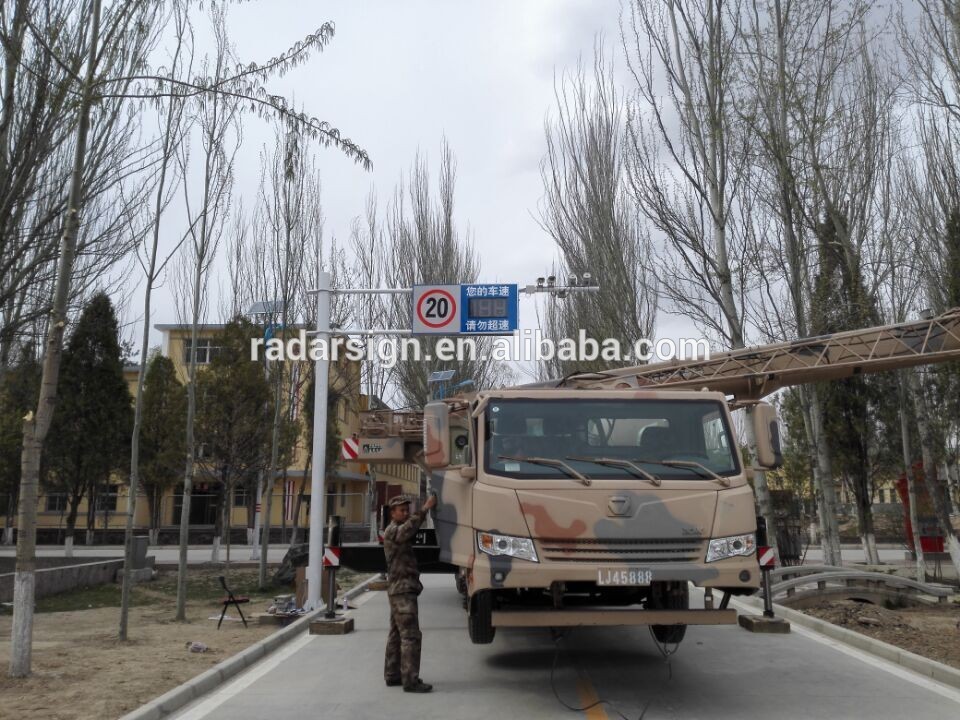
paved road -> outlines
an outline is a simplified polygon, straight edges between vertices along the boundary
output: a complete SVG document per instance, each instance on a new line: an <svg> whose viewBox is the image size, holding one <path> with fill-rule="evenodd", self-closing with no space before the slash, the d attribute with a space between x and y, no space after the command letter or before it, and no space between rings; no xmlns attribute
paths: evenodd
<svg viewBox="0 0 960 720"><path fill-rule="evenodd" d="M74 557L122 557L125 549L121 546L80 546L74 548ZM158 563L177 563L179 556L178 546L151 546L148 551L148 555L155 556ZM192 564L210 562L211 548L208 544L203 546L189 546L188 551L188 562ZM247 545L232 545L231 550L231 562L250 562L251 548ZM47 557L63 557L63 546L38 546L36 555ZM278 545L268 548L268 561L279 563L286 552L288 545ZM17 549L13 546L0 546L0 557L15 556ZM221 563L225 558L226 548L221 545L220 552Z"/></svg>
<svg viewBox="0 0 960 720"><path fill-rule="evenodd" d="M597 718L638 717L648 701L646 718L723 719L876 718L942 720L960 718L960 693L801 629L787 636L754 635L735 627L693 627L668 668L645 628L581 629L570 635L553 678L557 692L570 705L583 705L601 698L616 703L579 714L565 710L550 688L556 648L547 631L500 630L492 646L470 645L459 598L449 577L427 575L420 607L424 636L423 678L435 684L435 693L426 696L404 694L399 688L385 688L382 679L382 653L387 630L387 607L384 593L368 593L354 613L358 630L349 636L301 636L209 697L181 710L180 720L260 720L267 717L382 718L397 720L588 717Z"/></svg>

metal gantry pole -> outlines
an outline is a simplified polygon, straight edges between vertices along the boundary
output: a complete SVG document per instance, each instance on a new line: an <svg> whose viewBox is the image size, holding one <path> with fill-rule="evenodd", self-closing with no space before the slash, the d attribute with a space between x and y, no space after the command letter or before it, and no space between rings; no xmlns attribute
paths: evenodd
<svg viewBox="0 0 960 720"><path fill-rule="evenodd" d="M317 337L320 343L327 345L325 351L318 353L315 365L315 397L314 401L313 458L310 498L309 555L307 573L307 610L314 610L320 608L325 511L325 465L329 365L328 352L330 337L330 317L331 273L322 270L318 276L317 301Z"/></svg>

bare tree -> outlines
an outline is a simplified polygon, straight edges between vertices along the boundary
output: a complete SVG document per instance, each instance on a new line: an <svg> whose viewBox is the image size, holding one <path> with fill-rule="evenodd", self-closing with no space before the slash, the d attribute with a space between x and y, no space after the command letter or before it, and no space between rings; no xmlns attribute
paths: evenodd
<svg viewBox="0 0 960 720"><path fill-rule="evenodd" d="M848 119L849 108L837 105L843 91L852 86L841 86L844 71L851 61L852 37L866 11L866 2L797 3L781 0L752 0L745 15L744 49L739 66L741 81L739 113L756 145L751 155L750 193L758 198L751 231L762 240L758 253L760 296L751 299L757 310L753 314L767 340L777 341L812 335L811 300L813 296L817 246L814 231L826 213L814 174L817 161L810 155L813 148L818 158L828 154L824 144L839 137L835 127ZM833 462L824 427L822 389L815 385L800 388L799 398L814 477L825 562L838 565L841 559ZM829 166L851 171L851 164L838 162Z"/></svg>
<svg viewBox="0 0 960 720"><path fill-rule="evenodd" d="M161 26L156 20L160 3L114 3L102 14L102 0L77 1L67 7L78 19L55 27L55 37L68 39L66 50L46 41L31 25L26 0L21 0L14 8L21 21L3 25L16 39L12 45L4 44L6 64L22 57L23 25L31 29L31 38L40 45L38 56L67 72L67 92L74 95L77 119L73 155L67 199L61 214L63 231L56 260L56 280L52 287L39 399L36 412L25 417L21 480L18 553L11 676L23 676L29 673L32 635L36 506L40 456L52 415L68 308L78 259L82 267L85 257L78 253L81 211L88 208L93 193L85 182L97 156L97 130L107 139L118 129L110 126L110 120L128 116L117 101L155 100L169 95L171 83L184 91L184 97L242 100L262 115L269 113L303 129L314 141L340 149L367 168L370 160L364 151L325 122L296 110L282 97L268 93L262 84L270 77L308 59L311 52L322 49L333 36L333 25L327 24L266 64L241 66L212 80L208 77L175 78L151 73L145 60ZM4 108L20 108L24 105L7 102L15 96L16 78L4 69ZM118 171L121 177L137 172L143 166L133 162ZM37 275L35 268L13 263L18 272L32 278ZM103 263L90 259L89 271L100 269ZM50 185L50 192L59 193L58 185ZM90 272L78 279L82 287ZM32 161L22 165L32 173ZM96 121L90 121L96 104Z"/></svg>
<svg viewBox="0 0 960 720"><path fill-rule="evenodd" d="M91 117L95 101L101 101L96 120L109 127L110 119L121 115L116 103L104 102L97 95L95 87L104 68L116 68L107 59L122 57L121 67L140 67L151 43L153 6L127 4L111 7L105 17L101 12L101 0L91 0L88 13L81 13L86 31L77 33L77 49L85 58L82 78L74 71L70 79L79 81L79 87L73 90L79 95L73 166L70 176L69 193L63 216L60 249L42 363L42 376L36 412L29 412L24 420L18 540L10 675L17 678L29 675L31 660L35 572L36 505L41 453L53 416L68 307L81 227L81 214L90 197L90 189L84 183L90 168L96 164L97 144L91 142ZM43 51L56 57L56 52L48 46ZM60 67L70 66L57 57ZM102 33L105 45L99 47Z"/></svg>
<svg viewBox="0 0 960 720"><path fill-rule="evenodd" d="M184 182L184 194L190 228L188 250L180 259L176 289L182 321L190 323L190 340L188 360L186 445L187 451L181 507L176 619L186 620L186 581L191 497L196 455L195 428L196 402L197 354L199 330L207 311L205 299L210 269L221 241L228 216L233 184L233 160L240 143L237 121L239 109L236 99L216 94L199 95L196 100L196 121L200 137L202 172L202 184L196 207L191 203L189 183ZM232 60L232 51L227 34L225 9L214 4L209 11L216 48L213 55L204 59L202 71L210 76L215 85L224 77ZM185 177L188 159L182 147L177 158ZM212 561L217 563L220 537L215 537L212 548Z"/></svg>
<svg viewBox="0 0 960 720"><path fill-rule="evenodd" d="M180 181L180 166L175 162L177 150L186 140L184 103L173 90L170 96L164 99L158 163L159 167L152 214L150 239L137 256L144 273L144 305L139 367L135 399L133 431L131 441L130 475L126 516L124 565L118 637L122 640L127 640L130 596L132 588L133 556L133 535L139 484L140 435L143 413L144 384L147 371L152 291L168 262L179 249L180 243L163 260L159 255L161 220ZM178 1L170 9L175 38L170 65L170 75L176 78L192 61L192 53L186 8Z"/></svg>
<svg viewBox="0 0 960 720"><path fill-rule="evenodd" d="M539 219L560 250L564 272L559 275L592 273L600 287L599 293L574 294L562 302L547 302L545 322L548 335L554 338L572 337L585 328L593 339L616 338L622 348L630 348L639 339L652 337L657 304L657 282L652 269L652 247L646 228L628 192L625 107L615 85L612 62L606 61L602 45L596 44L591 72L579 63L575 74L563 77L555 88L558 117L545 123L547 150L540 168L545 190ZM556 357L546 367L547 373L563 377L575 370L586 371L608 368L611 362L600 359L575 366Z"/></svg>
<svg viewBox="0 0 960 720"><path fill-rule="evenodd" d="M637 94L629 118L631 149L629 170L632 191L642 212L665 238L666 250L659 268L661 289L674 311L685 315L733 349L746 346L745 297L753 282L751 235L737 228L738 213L745 217L742 188L747 167L747 140L734 105L736 59L742 15L740 2L671 0L654 4L631 0L625 4L625 17L621 21L621 35ZM771 544L776 545L776 521L764 472L755 472L754 483L760 514L765 518ZM752 421L743 424L750 451L756 453ZM666 85L665 96L659 83Z"/></svg>
<svg viewBox="0 0 960 720"><path fill-rule="evenodd" d="M267 287L276 310L276 318L282 331L295 325L308 293L310 278L307 274L307 259L312 241L320 235L323 220L321 207L319 178L303 136L297 131L278 129L272 152L262 157L263 176L260 191L258 234L266 239L265 266L269 268ZM273 419L269 461L264 488L266 495L261 522L263 529L259 563L259 585L267 587L267 556L269 545L272 503L281 447L281 428L284 421L291 422L300 383L300 376L284 363L275 362L272 369L273 401Z"/></svg>
<svg viewBox="0 0 960 720"><path fill-rule="evenodd" d="M476 282L480 271L479 261L469 234L461 235L454 216L454 198L456 179L456 166L452 149L444 142L441 157L437 198L431 194L429 169L426 160L418 155L411 169L407 186L399 185L388 212L387 229L391 265L389 275L392 286L402 288L420 284L455 284ZM472 380L476 388L486 387L495 381L498 366L493 360L485 359L485 343L481 340L477 345L477 357L446 363L438 359L434 342L425 342L423 351L431 360L400 359L395 368L396 386L403 404L409 407L421 407L431 396L427 381L430 372L442 369L453 369L459 381ZM410 302L399 302L392 305L391 325L395 327L410 327Z"/></svg>

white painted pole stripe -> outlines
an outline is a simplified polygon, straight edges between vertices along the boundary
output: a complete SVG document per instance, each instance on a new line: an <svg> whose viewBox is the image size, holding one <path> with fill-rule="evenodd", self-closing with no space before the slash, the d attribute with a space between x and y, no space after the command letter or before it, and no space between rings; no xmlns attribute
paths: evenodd
<svg viewBox="0 0 960 720"><path fill-rule="evenodd" d="M775 554L772 548L763 548L759 558L759 565L763 567L775 566Z"/></svg>
<svg viewBox="0 0 960 720"><path fill-rule="evenodd" d="M328 547L324 549L323 560L323 565L327 567L337 567L340 565L339 548L334 548Z"/></svg>

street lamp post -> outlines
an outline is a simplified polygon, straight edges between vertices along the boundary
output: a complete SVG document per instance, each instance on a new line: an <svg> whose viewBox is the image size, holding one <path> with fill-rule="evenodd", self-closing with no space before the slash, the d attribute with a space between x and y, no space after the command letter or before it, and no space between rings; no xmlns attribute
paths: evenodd
<svg viewBox="0 0 960 720"><path fill-rule="evenodd" d="M309 546L309 562L307 570L307 610L319 609L321 598L321 588L325 499L327 405L329 377L329 358L326 350L329 346L330 334L330 313L331 273L322 270L318 276L317 299L317 319L316 336L321 346L328 346L318 353L315 363L315 381L313 451L313 461L311 483Z"/></svg>

